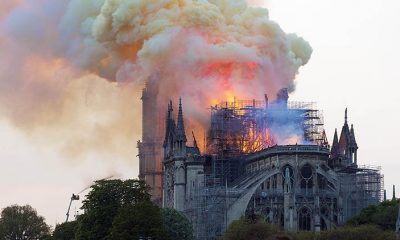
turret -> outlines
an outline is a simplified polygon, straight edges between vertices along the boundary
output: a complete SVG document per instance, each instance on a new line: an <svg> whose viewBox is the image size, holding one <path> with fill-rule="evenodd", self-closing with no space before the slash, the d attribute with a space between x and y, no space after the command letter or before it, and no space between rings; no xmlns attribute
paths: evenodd
<svg viewBox="0 0 400 240"><path fill-rule="evenodd" d="M348 110L346 107L345 114L345 120L341 133L338 144L337 151L338 155L342 157L347 160L347 165L353 164L357 164L357 153L358 147L355 138L354 129L353 124L350 130L348 123Z"/></svg>

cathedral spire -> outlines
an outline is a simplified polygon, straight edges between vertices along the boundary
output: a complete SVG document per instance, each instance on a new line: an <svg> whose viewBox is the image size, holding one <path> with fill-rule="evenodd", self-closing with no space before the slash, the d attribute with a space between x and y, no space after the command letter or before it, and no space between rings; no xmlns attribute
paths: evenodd
<svg viewBox="0 0 400 240"><path fill-rule="evenodd" d="M345 111L345 123L347 126L348 120L348 108L346 108Z"/></svg>
<svg viewBox="0 0 400 240"><path fill-rule="evenodd" d="M177 123L177 136L181 137L184 142L186 142L187 141L185 131L184 122L182 106L182 100L180 97L179 104L178 116Z"/></svg>

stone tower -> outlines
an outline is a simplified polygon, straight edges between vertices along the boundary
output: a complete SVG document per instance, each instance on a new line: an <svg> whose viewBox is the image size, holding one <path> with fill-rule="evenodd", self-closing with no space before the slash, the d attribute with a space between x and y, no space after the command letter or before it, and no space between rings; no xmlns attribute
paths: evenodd
<svg viewBox="0 0 400 240"><path fill-rule="evenodd" d="M173 208L179 211L184 212L187 206L187 200L189 196L193 194L193 187L198 186L203 184L203 171L202 160L200 156L200 152L195 139L193 139L194 147L189 147L186 145L187 141L185 130L182 103L181 98L179 102L178 114L176 124L174 119L172 102L169 103L166 118L166 128L164 144L164 192L163 207L169 208Z"/></svg>
<svg viewBox="0 0 400 240"><path fill-rule="evenodd" d="M139 157L139 178L145 181L151 188L152 201L159 205L162 203L162 181L163 177L162 158L163 158L162 151L162 124L159 120L163 119L159 115L159 109L160 107L157 103L158 91L157 76L152 76L147 82L142 94L142 141L138 141Z"/></svg>

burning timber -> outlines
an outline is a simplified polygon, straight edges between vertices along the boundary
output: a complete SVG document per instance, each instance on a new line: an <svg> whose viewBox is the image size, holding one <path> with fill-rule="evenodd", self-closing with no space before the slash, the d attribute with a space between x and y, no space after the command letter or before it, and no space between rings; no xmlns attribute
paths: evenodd
<svg viewBox="0 0 400 240"><path fill-rule="evenodd" d="M353 126L348 124L346 108L344 123L339 136L336 130L331 147L325 133L322 113L311 103L289 102L286 88L278 93L275 101L269 102L267 95L263 101L249 100L235 100L231 102L224 102L211 107L211 119L205 149L201 152L194 134L191 146L189 146L185 128L182 100L179 101L177 118L175 118L173 103L168 103L166 119L162 122L158 122L153 103L150 97L151 90L148 85L143 94L143 141L139 143L139 152L141 176L153 188L154 200L162 203L163 207L176 209L182 212L192 221L197 239L214 239L224 231L231 222L246 214L260 214L269 222L287 230L321 231L337 227L369 205L379 203L383 196L383 176L380 172L380 168L359 165L357 155L358 147ZM165 133L164 138L159 137L161 132Z"/></svg>

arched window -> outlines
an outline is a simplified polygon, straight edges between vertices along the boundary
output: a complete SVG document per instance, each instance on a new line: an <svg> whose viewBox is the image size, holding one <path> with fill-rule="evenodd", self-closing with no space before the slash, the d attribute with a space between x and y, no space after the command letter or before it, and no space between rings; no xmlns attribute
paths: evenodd
<svg viewBox="0 0 400 240"><path fill-rule="evenodd" d="M300 172L301 178L301 184L300 184L302 189L311 189L313 186L313 170L311 166L312 165L307 164L302 167Z"/></svg>
<svg viewBox="0 0 400 240"><path fill-rule="evenodd" d="M299 212L298 217L299 221L298 222L299 226L299 230L310 231L311 231L311 215L312 217L311 210L307 207L302 207Z"/></svg>

